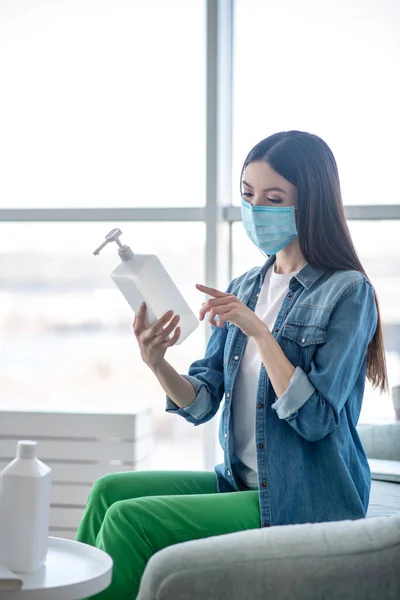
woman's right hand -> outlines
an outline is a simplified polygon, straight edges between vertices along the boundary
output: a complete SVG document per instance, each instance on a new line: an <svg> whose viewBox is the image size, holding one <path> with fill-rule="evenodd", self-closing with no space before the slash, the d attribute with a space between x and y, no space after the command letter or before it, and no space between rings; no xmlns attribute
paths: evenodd
<svg viewBox="0 0 400 600"><path fill-rule="evenodd" d="M177 327L180 317L177 315L173 316L173 310L166 313L152 325L146 329L145 325L146 305L142 302L139 312L135 317L133 325L134 332L139 344L142 359L149 367L153 369L159 365L164 358L167 349L175 344L179 338L181 332L179 327ZM174 329L176 329L171 338L170 335Z"/></svg>

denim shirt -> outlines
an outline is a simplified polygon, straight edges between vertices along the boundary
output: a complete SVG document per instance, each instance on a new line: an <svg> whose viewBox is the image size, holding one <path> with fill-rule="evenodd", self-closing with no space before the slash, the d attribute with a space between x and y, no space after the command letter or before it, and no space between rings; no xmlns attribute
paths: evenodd
<svg viewBox="0 0 400 600"><path fill-rule="evenodd" d="M261 366L257 396L254 400L255 435L261 526L364 518L368 506L370 487L370 470L356 427L361 408L366 377L367 349L377 327L377 309L373 290L368 280L358 271L322 271L307 264L291 280L272 333L295 370L286 391L277 399L264 365ZM226 322L224 328L213 327L204 358L193 363L185 377L193 386L196 392L195 401L184 409L178 408L168 397L166 410L180 415L196 426L213 418L224 398L218 438L224 452L224 463L215 467L219 492L232 492L247 489L234 470L238 460L234 453L232 425L232 393L247 339L238 327ZM252 269L230 283L227 292L235 295L254 311L266 272L276 259L273 255L263 267Z"/></svg>

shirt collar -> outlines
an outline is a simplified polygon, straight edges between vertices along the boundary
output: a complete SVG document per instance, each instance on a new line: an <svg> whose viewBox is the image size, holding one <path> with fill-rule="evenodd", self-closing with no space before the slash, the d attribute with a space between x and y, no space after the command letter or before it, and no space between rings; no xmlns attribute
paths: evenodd
<svg viewBox="0 0 400 600"><path fill-rule="evenodd" d="M312 266L307 262L302 269L294 276L303 287L308 290L326 271ZM275 263L276 259L276 255L271 255L268 259L264 265L260 269L259 274L261 285L269 268Z"/></svg>
<svg viewBox="0 0 400 600"><path fill-rule="evenodd" d="M308 263L299 271L299 272L296 276L297 280L302 284L304 288L308 290L321 276L325 274L326 271L312 266Z"/></svg>

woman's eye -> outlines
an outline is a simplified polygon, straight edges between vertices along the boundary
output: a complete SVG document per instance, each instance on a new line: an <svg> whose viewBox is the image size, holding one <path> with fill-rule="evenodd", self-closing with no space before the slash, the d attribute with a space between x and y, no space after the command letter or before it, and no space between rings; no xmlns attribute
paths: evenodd
<svg viewBox="0 0 400 600"><path fill-rule="evenodd" d="M274 204L278 204L282 203L282 200L281 199L273 198L267 198L267 201Z"/></svg>
<svg viewBox="0 0 400 600"><path fill-rule="evenodd" d="M248 192L242 192L242 196L248 198L249 198L253 196L253 194Z"/></svg>

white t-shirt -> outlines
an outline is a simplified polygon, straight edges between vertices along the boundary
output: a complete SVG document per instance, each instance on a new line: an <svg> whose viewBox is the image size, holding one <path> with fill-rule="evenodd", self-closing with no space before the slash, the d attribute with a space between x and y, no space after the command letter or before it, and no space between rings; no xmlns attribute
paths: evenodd
<svg viewBox="0 0 400 600"><path fill-rule="evenodd" d="M251 488L258 488L258 483L255 438L255 419L257 394L261 365L261 359L256 344L252 338L248 338L239 370L235 382L232 399L234 454L239 458L240 462L236 466L239 475L246 485ZM296 273L279 274L274 271L273 264L266 273L255 310L256 314L264 321L268 328L272 331L285 296L287 294L290 281Z"/></svg>

